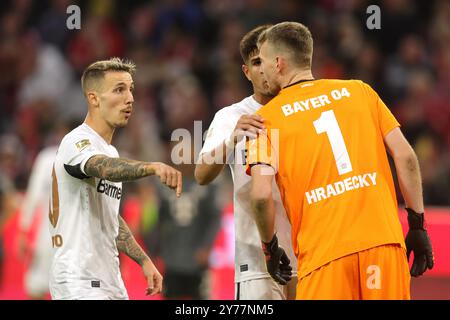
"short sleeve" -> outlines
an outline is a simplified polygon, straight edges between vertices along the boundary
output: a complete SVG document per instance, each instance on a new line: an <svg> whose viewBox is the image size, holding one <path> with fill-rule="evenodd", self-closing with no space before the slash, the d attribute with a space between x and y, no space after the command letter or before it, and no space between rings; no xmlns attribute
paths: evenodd
<svg viewBox="0 0 450 320"><path fill-rule="evenodd" d="M86 162L92 157L96 155L106 155L105 153L97 149L93 144L90 138L87 136L77 135L79 136L70 137L63 140L58 151L63 162L65 170L67 171L67 173L76 178L82 179L90 177L86 173L84 169Z"/></svg>
<svg viewBox="0 0 450 320"><path fill-rule="evenodd" d="M277 153L271 140L271 139L278 138L275 131L269 129L262 133L258 134L257 138L253 139L247 140L247 149L246 174L251 176L251 167L258 164L264 164L272 167L277 172Z"/></svg>
<svg viewBox="0 0 450 320"><path fill-rule="evenodd" d="M399 123L391 112L380 98L378 98L378 110L380 123L380 127L383 137L385 137L389 132L395 128L400 126L400 124Z"/></svg>
<svg viewBox="0 0 450 320"><path fill-rule="evenodd" d="M396 119L392 113L376 92L368 85L364 83L366 89L371 100L370 104L375 106L378 118L379 128L381 132L384 138L389 132L395 128L400 126L399 122Z"/></svg>

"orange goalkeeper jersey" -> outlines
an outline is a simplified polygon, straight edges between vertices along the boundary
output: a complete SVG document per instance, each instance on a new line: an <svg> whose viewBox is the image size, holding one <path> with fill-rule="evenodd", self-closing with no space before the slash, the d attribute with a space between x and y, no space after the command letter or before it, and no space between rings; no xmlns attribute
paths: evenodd
<svg viewBox="0 0 450 320"><path fill-rule="evenodd" d="M269 164L277 170L276 179L292 228L293 246L298 259L299 278L303 277L326 263L352 253L389 243L398 243L405 247L402 230L399 220L394 186L383 139L386 134L399 125L394 117L373 89L362 81L354 80L332 80L324 79L296 83L281 90L277 96L257 112L265 121L267 135L262 134L248 143L247 173L250 174L250 167L257 163Z"/></svg>

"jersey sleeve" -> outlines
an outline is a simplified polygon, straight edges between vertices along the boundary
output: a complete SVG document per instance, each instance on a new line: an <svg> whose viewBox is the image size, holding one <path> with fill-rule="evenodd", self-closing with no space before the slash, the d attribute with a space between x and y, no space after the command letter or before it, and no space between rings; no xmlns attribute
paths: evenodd
<svg viewBox="0 0 450 320"><path fill-rule="evenodd" d="M364 83L364 85L368 93L371 100L370 104L375 106L378 118L379 128L381 132L384 138L389 132L395 128L400 126L399 122L396 119L392 113L385 104L379 96L369 85Z"/></svg>
<svg viewBox="0 0 450 320"><path fill-rule="evenodd" d="M203 147L200 152L200 155L207 153L212 151L225 141L232 133L237 122L228 120L226 112L220 111L216 113L216 114L208 129L206 138Z"/></svg>
<svg viewBox="0 0 450 320"><path fill-rule="evenodd" d="M247 149L246 174L251 176L251 167L260 164L264 164L272 167L277 172L277 153L271 140L272 139L276 138L275 132L268 129L261 133L254 139L247 140Z"/></svg>
<svg viewBox="0 0 450 320"><path fill-rule="evenodd" d="M96 155L106 155L105 153L97 149L92 143L88 136L79 135L66 139L62 142L58 151L63 162L66 172L73 177L80 179L90 178L86 173L84 168L87 161L92 157Z"/></svg>

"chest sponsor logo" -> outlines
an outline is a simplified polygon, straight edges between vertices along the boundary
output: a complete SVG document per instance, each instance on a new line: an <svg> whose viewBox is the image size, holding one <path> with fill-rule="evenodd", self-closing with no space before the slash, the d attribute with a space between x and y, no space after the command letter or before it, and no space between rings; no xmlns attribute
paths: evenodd
<svg viewBox="0 0 450 320"><path fill-rule="evenodd" d="M97 192L102 193L112 198L119 200L121 199L122 192L122 188L116 186L116 185L108 183L105 179L100 179L98 184L97 187Z"/></svg>

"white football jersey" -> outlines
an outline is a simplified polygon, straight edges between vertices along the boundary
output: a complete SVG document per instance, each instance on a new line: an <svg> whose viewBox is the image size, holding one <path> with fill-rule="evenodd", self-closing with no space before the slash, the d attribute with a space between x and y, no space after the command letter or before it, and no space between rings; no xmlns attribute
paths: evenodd
<svg viewBox="0 0 450 320"><path fill-rule="evenodd" d="M109 144L87 124L83 123L64 137L59 147L56 157L52 174L52 193L49 213L52 244L55 250L50 277L50 291L53 299L96 299L100 298L119 299L129 299L120 273L118 251L116 244L119 227L119 206L122 193L122 184L92 177L85 175L84 167L88 159L95 155L101 154L111 157L118 157L118 153L115 147Z"/></svg>
<svg viewBox="0 0 450 320"><path fill-rule="evenodd" d="M259 233L255 222L252 216L250 199L251 179L245 172L245 157L246 147L245 138L236 144L235 155L228 160L234 185L234 200L235 236L235 282L271 277L267 271ZM204 145L199 155L211 151L224 142L232 133L240 117L246 114L253 114L262 106L251 95L241 101L218 111L210 125ZM293 275L296 275L297 261L292 248L291 239L291 226L287 217L275 180L273 184L273 196L275 203L276 218L275 227L280 246L285 250L291 262L290 264L293 268Z"/></svg>
<svg viewBox="0 0 450 320"><path fill-rule="evenodd" d="M44 148L37 156L33 166L25 196L22 204L22 208L19 222L22 231L29 231L35 218L35 214L39 216L37 220L39 221L32 260L28 269L25 275L25 286L29 294L39 295L48 292L49 280L49 274L53 253L49 228L50 223L48 217L49 203L49 199L51 191L52 179L51 174L57 150L57 146L53 146Z"/></svg>

